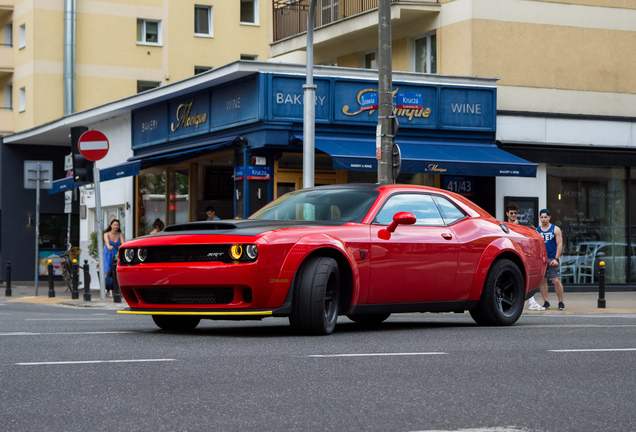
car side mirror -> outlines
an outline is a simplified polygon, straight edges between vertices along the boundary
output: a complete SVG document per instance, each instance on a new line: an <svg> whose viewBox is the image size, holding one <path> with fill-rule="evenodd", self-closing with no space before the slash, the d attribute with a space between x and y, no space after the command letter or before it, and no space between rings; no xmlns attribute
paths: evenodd
<svg viewBox="0 0 636 432"><path fill-rule="evenodd" d="M410 212L399 212L394 215L392 223L385 229L383 229L378 232L378 237L383 240L389 240L391 237L391 233L395 231L398 225L411 225L416 222L416 218L414 214Z"/></svg>

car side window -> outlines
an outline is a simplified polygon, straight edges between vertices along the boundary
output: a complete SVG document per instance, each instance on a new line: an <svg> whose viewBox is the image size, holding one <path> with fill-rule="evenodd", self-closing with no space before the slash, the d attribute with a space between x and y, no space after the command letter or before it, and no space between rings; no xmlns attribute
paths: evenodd
<svg viewBox="0 0 636 432"><path fill-rule="evenodd" d="M449 225L453 223L466 217L466 214L453 203L445 197L439 196L432 196L439 209L444 220L445 224Z"/></svg>
<svg viewBox="0 0 636 432"><path fill-rule="evenodd" d="M415 225L424 226L439 226L444 225L443 219L435 203L430 195L424 194L397 194L388 198L384 205L376 217L375 221L382 225L389 225L393 220L393 216L398 212L410 212L414 214L416 218Z"/></svg>

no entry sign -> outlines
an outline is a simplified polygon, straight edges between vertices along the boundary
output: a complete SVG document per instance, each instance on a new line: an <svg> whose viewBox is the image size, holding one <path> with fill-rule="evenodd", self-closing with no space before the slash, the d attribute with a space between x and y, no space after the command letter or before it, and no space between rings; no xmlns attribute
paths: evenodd
<svg viewBox="0 0 636 432"><path fill-rule="evenodd" d="M107 138L103 133L96 130L89 130L81 135L78 142L78 148L83 157L91 161L97 161L102 159L108 153L109 147L109 143Z"/></svg>

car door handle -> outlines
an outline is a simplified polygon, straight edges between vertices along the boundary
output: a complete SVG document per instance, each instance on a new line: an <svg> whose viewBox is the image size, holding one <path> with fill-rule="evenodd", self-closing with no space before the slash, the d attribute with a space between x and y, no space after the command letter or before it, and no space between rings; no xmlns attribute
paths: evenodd
<svg viewBox="0 0 636 432"><path fill-rule="evenodd" d="M452 238L452 234L448 233L442 233L441 235L444 239L449 240L453 239Z"/></svg>

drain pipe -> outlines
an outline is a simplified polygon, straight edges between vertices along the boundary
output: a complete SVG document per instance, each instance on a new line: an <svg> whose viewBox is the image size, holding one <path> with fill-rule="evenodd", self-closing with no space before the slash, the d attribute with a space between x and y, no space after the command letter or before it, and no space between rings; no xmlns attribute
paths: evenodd
<svg viewBox="0 0 636 432"><path fill-rule="evenodd" d="M64 46L64 115L68 115L75 112L75 52L76 30L76 0L65 0Z"/></svg>

